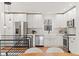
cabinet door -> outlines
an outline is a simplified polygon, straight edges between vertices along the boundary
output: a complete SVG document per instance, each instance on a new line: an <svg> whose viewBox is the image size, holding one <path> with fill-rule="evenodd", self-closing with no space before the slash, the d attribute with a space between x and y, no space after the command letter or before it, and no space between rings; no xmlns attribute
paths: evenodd
<svg viewBox="0 0 79 59"><path fill-rule="evenodd" d="M41 14L29 14L28 17L28 28L42 28L43 23L43 19Z"/></svg>
<svg viewBox="0 0 79 59"><path fill-rule="evenodd" d="M13 14L14 23L15 22L27 22L27 15L25 14Z"/></svg>
<svg viewBox="0 0 79 59"><path fill-rule="evenodd" d="M74 36L70 36L69 39L69 49L72 54L75 50L75 48L76 42L75 44L76 40L76 37Z"/></svg>

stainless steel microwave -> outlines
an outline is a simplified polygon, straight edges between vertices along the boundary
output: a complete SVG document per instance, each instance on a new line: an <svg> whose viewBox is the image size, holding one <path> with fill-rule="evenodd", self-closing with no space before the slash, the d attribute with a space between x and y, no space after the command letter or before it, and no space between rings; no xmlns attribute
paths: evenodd
<svg viewBox="0 0 79 59"><path fill-rule="evenodd" d="M74 28L74 19L72 20L67 21L67 27L70 28Z"/></svg>

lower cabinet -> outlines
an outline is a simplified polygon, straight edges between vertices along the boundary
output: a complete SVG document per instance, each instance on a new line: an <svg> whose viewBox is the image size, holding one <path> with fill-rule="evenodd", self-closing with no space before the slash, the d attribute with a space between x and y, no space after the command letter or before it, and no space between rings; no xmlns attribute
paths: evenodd
<svg viewBox="0 0 79 59"><path fill-rule="evenodd" d="M62 47L63 45L63 37L61 36L55 36L51 35L53 36L44 37L44 46L49 47L55 47L53 46Z"/></svg>
<svg viewBox="0 0 79 59"><path fill-rule="evenodd" d="M69 36L69 49L71 53L74 53L75 52L76 44L76 36Z"/></svg>

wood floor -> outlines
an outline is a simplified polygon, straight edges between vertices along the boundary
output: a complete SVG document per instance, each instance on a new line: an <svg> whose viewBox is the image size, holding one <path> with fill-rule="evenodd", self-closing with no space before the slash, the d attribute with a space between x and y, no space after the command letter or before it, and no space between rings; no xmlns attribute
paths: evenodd
<svg viewBox="0 0 79 59"><path fill-rule="evenodd" d="M17 55L20 56L79 56L79 55L74 54L65 52L66 53L45 53L48 48L49 47L37 47L39 48L44 52L42 53L31 53L25 54L24 52L28 49L26 48L15 48L7 47L9 48L4 48L0 50L4 52L11 51L9 52L16 51L23 51L23 53Z"/></svg>
<svg viewBox="0 0 79 59"><path fill-rule="evenodd" d="M21 48L9 47L4 47L6 48L2 48L1 51L3 53L7 53L5 52L11 53L9 52L13 53L18 52L24 53L27 48Z"/></svg>

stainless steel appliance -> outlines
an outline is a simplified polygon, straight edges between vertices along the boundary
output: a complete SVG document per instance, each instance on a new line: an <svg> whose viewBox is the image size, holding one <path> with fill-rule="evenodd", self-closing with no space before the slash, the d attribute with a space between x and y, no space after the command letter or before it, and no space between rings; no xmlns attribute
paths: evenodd
<svg viewBox="0 0 79 59"><path fill-rule="evenodd" d="M63 38L63 49L68 52L70 52L69 49L69 36L68 35L64 35Z"/></svg>
<svg viewBox="0 0 79 59"><path fill-rule="evenodd" d="M38 47L44 47L44 39L43 35L35 35L35 46Z"/></svg>
<svg viewBox="0 0 79 59"><path fill-rule="evenodd" d="M74 23L74 19L67 21L67 27L69 28L73 28L75 24Z"/></svg>

